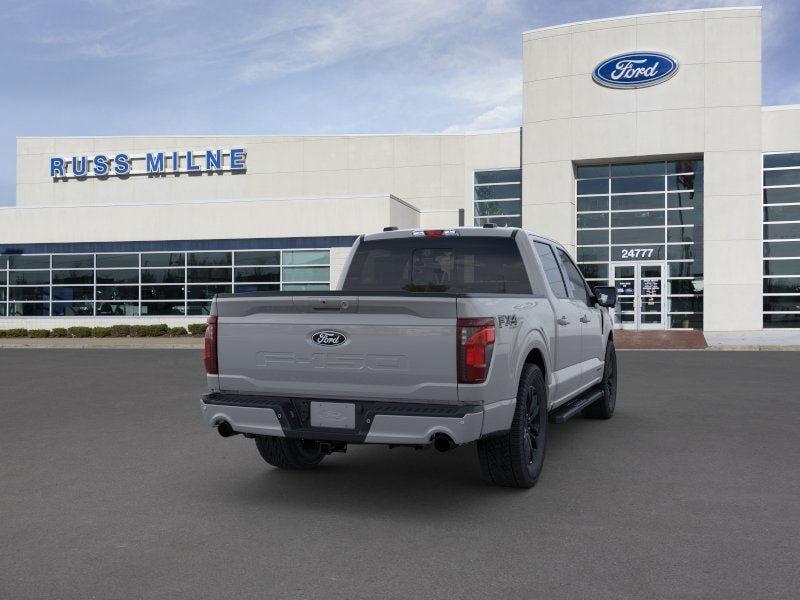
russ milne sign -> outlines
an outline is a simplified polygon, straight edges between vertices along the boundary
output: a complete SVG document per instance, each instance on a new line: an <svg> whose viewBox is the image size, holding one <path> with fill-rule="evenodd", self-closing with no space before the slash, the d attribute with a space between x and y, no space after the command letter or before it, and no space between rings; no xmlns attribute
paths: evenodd
<svg viewBox="0 0 800 600"><path fill-rule="evenodd" d="M655 85L663 82L675 75L678 69L678 62L673 58L665 54L652 52L632 52L611 57L601 63L594 69L592 77L596 83L606 87L622 89L627 88L640 88Z"/></svg>
<svg viewBox="0 0 800 600"><path fill-rule="evenodd" d="M117 153L112 155L100 154L90 156L50 157L50 177L57 179L74 179L116 177L123 177L133 175L153 175L231 172L242 172L246 170L246 148L232 148L228 150L219 149L196 151L149 152L141 155L130 155L126 153Z"/></svg>

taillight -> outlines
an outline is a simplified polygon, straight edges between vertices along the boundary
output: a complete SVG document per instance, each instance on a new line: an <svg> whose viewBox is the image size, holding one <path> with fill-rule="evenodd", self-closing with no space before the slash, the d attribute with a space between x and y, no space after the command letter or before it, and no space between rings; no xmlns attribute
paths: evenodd
<svg viewBox="0 0 800 600"><path fill-rule="evenodd" d="M457 323L457 357L458 382L471 384L484 382L487 377L491 361L495 339L494 318L458 318Z"/></svg>
<svg viewBox="0 0 800 600"><path fill-rule="evenodd" d="M218 374L217 336L218 332L218 326L217 322L218 318L216 315L210 315L207 320L207 325L204 337L204 361L207 374Z"/></svg>

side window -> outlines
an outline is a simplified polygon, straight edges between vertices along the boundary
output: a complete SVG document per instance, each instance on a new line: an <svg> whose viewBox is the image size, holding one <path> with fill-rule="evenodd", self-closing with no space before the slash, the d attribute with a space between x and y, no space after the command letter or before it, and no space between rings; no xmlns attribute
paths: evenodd
<svg viewBox="0 0 800 600"><path fill-rule="evenodd" d="M547 281L554 295L558 298L564 299L568 297L567 290L555 256L551 246L545 243L534 241L534 247L542 263Z"/></svg>
<svg viewBox="0 0 800 600"><path fill-rule="evenodd" d="M567 253L558 248L559 258L566 274L574 298L583 302L588 306L590 302L585 282L579 271L567 254Z"/></svg>

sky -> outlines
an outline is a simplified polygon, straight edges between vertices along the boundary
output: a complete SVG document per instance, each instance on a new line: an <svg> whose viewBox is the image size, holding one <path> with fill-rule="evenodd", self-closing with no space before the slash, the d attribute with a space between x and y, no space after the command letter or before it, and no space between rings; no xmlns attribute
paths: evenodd
<svg viewBox="0 0 800 600"><path fill-rule="evenodd" d="M14 204L16 136L235 134L274 134L436 132L516 127L521 124L523 30L581 20L669 10L758 4L753 0L371 0L305 2L301 0L252 0L193 2L186 0L86 0L0 0L0 82L0 205ZM763 104L800 104L800 73L795 58L800 55L800 0L765 0L763 46Z"/></svg>

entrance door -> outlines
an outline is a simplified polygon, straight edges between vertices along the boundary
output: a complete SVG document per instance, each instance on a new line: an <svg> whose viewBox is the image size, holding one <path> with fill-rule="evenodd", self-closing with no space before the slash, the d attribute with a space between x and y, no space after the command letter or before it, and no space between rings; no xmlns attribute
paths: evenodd
<svg viewBox="0 0 800 600"><path fill-rule="evenodd" d="M665 305L663 294L666 263L638 262L627 262L625 263L612 263L611 268L612 283L617 289L618 298L616 307L613 309L615 328L639 330L666 328Z"/></svg>

